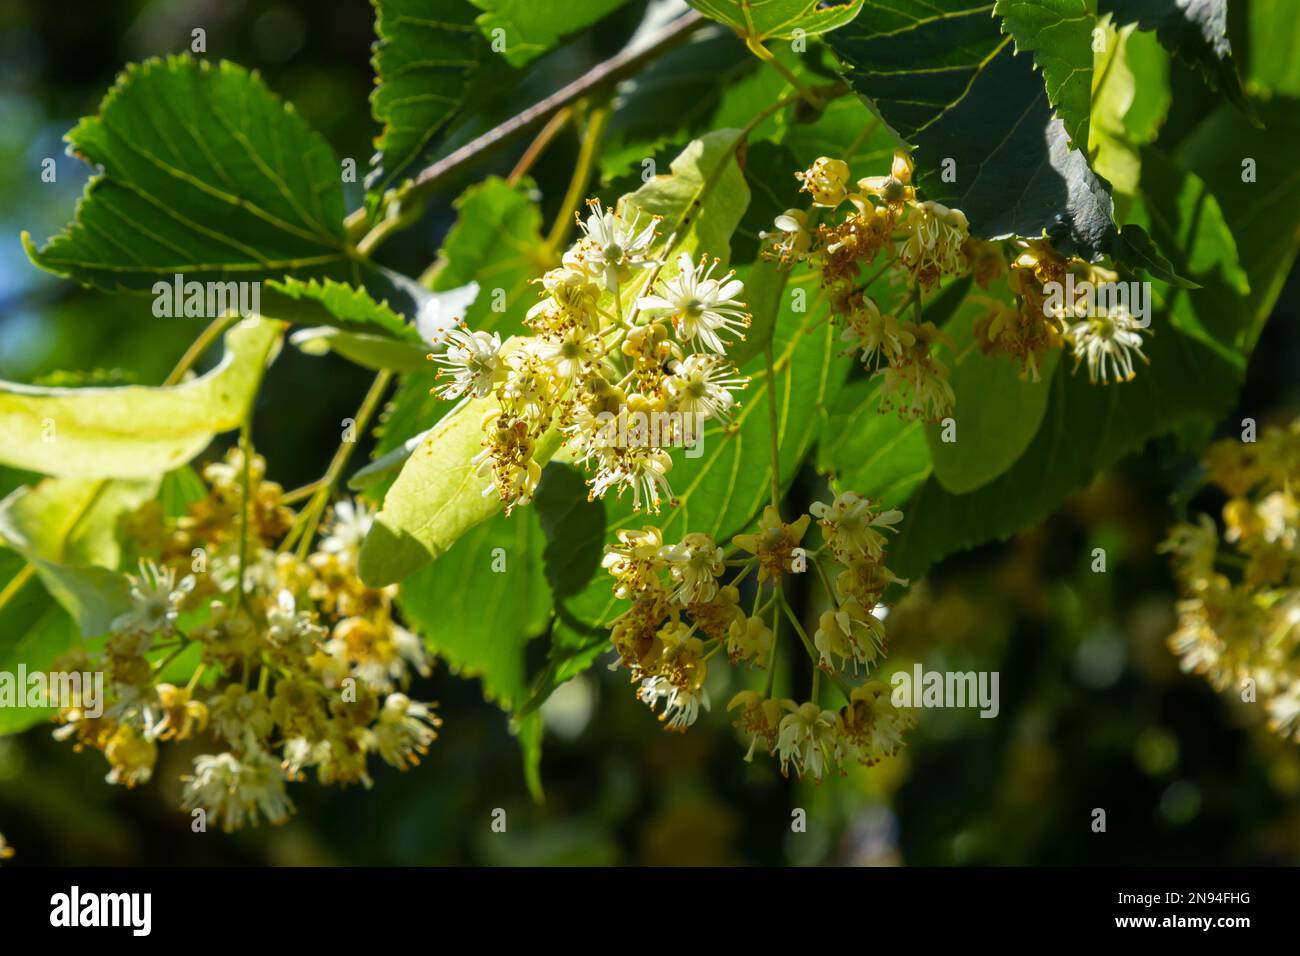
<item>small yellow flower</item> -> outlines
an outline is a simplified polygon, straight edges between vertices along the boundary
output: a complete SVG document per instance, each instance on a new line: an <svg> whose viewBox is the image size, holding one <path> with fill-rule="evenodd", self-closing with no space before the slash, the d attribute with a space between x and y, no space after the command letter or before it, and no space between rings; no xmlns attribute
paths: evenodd
<svg viewBox="0 0 1300 956"><path fill-rule="evenodd" d="M792 261L801 261L807 256L812 244L812 236L808 229L808 215L805 210L791 208L774 218L774 231L765 231L760 233L760 238L767 240L776 240L765 255L784 263Z"/></svg>
<svg viewBox="0 0 1300 956"><path fill-rule="evenodd" d="M130 789L140 783L147 783L151 776L157 759L157 748L153 741L139 734L130 725L120 724L103 751L112 768L106 778L109 783L123 785Z"/></svg>
<svg viewBox="0 0 1300 956"><path fill-rule="evenodd" d="M880 681L869 681L851 691L850 701L837 715L835 758L841 765L852 758L865 766L872 766L882 758L895 756L902 747L904 734L916 723L911 715L893 707L888 687Z"/></svg>
<svg viewBox="0 0 1300 956"><path fill-rule="evenodd" d="M910 159L904 151L896 149L889 175L865 178L858 181L858 187L865 194L877 197L889 206L899 208L915 199L915 190L911 185L913 167Z"/></svg>
<svg viewBox="0 0 1300 956"><path fill-rule="evenodd" d="M158 684L157 691L160 705L163 711L163 717L151 730L149 736L155 740L184 740L189 738L196 728L200 733L206 729L208 722L208 710L205 704L192 698L192 692L187 688L179 688L170 684Z"/></svg>
<svg viewBox="0 0 1300 956"><path fill-rule="evenodd" d="M848 166L844 161L822 156L817 159L807 171L796 173L796 178L800 180L803 190L809 192L818 205L833 207L838 206L847 196L846 185L849 179L850 171Z"/></svg>
<svg viewBox="0 0 1300 956"><path fill-rule="evenodd" d="M737 535L733 539L733 545L759 558L759 582L771 579L779 581L784 573L793 570L794 551L798 548L811 521L810 515L802 515L792 523L783 523L775 506L768 505L761 516L758 533Z"/></svg>
<svg viewBox="0 0 1300 956"><path fill-rule="evenodd" d="M855 673L861 664L868 670L875 666L883 652L884 626L872 613L854 600L847 600L836 610L828 610L821 615L818 627L813 637L813 642L820 655L818 666L829 673L841 672L852 660ZM835 660L837 656L840 660L837 666Z"/></svg>
<svg viewBox="0 0 1300 956"><path fill-rule="evenodd" d="M727 652L733 664L752 659L758 667L765 668L773 645L773 633L762 618L755 616L745 618L737 618L730 626L727 643Z"/></svg>
<svg viewBox="0 0 1300 956"><path fill-rule="evenodd" d="M787 776L791 764L800 778L807 775L819 782L832 761L835 744L836 714L811 701L796 705L792 700L782 704L789 712L780 722L776 747L781 764L782 774Z"/></svg>
<svg viewBox="0 0 1300 956"><path fill-rule="evenodd" d="M734 725L743 732L750 736L750 746L744 760L751 762L756 748L761 740L765 751L769 754L775 753L780 726L787 704L793 707L793 702L774 699L766 699L756 691L748 690L736 694L728 704L727 711L741 708Z"/></svg>

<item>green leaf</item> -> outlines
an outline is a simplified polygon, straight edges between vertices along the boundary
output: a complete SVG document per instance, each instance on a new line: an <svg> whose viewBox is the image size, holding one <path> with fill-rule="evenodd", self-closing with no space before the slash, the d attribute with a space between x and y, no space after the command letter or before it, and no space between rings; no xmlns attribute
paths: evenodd
<svg viewBox="0 0 1300 956"><path fill-rule="evenodd" d="M495 175L469 188L454 202L459 218L446 237L433 272L432 290L447 293L473 285L479 292L459 317L474 330L499 332L503 339L526 331L522 321L538 297L531 281L554 264L544 248L541 232L541 213L531 195L535 188L529 180L513 186Z"/></svg>
<svg viewBox="0 0 1300 956"><path fill-rule="evenodd" d="M1142 226L1132 223L1127 223L1115 234L1109 254L1115 263L1135 269L1141 269L1155 279L1185 288L1198 288L1198 284L1178 274L1174 267L1160 251Z"/></svg>
<svg viewBox="0 0 1300 956"><path fill-rule="evenodd" d="M831 476L836 491L853 491L862 496L880 500L883 508L902 507L916 487L931 473L930 453L924 424L918 420L904 420L894 413L879 410L879 380L861 377L851 382L839 393L831 410L824 436L818 445L816 457L818 470Z"/></svg>
<svg viewBox="0 0 1300 956"><path fill-rule="evenodd" d="M861 377L850 381L838 395L832 407L823 438L817 446L816 467L821 473L829 473L837 491L853 491L865 497L880 499L886 508L901 505L915 487L932 472L931 455L924 422L902 418L894 412L879 409L879 378ZM964 306L971 281L962 279L950 283L923 307L924 319L940 326L953 325L953 314ZM871 288L872 295L878 297L879 282Z"/></svg>
<svg viewBox="0 0 1300 956"><path fill-rule="evenodd" d="M382 336L344 332L337 328L324 326L299 330L291 335L289 342L305 354L318 356L333 352L358 365L375 371L386 370L401 372L423 372L428 366L428 348Z"/></svg>
<svg viewBox="0 0 1300 956"><path fill-rule="evenodd" d="M523 509L509 517L500 513L468 532L438 561L418 571L402 582L398 601L406 621L422 635L430 649L445 659L460 676L481 678L485 696L509 711L520 705L527 690L524 650L527 641L543 632L552 606L541 560L543 536L535 514Z"/></svg>
<svg viewBox="0 0 1300 956"><path fill-rule="evenodd" d="M410 325L384 302L376 302L367 291L331 280L305 282L291 278L287 280L269 282L268 302L263 302L263 315L297 324L326 323L292 333L288 341L306 355L323 355L331 351L364 368L402 372L421 372L429 368L428 349L415 325Z"/></svg>
<svg viewBox="0 0 1300 956"><path fill-rule="evenodd" d="M739 271L740 277L745 284L745 296L751 315L751 324L743 341L737 342L727 354L739 368L761 354L772 339L783 306L792 304L795 289L800 289L800 294L806 296L811 292L809 284L790 270L770 260L760 260Z"/></svg>
<svg viewBox="0 0 1300 956"><path fill-rule="evenodd" d="M298 330L291 335L290 342L306 354L322 355L332 351L361 366L375 370L422 371L428 368L428 349L415 325L409 325L384 302L376 302L366 290L330 280L304 282L293 278L267 283L271 294L263 304L262 313L276 319L303 324L322 322L327 324Z"/></svg>
<svg viewBox="0 0 1300 956"><path fill-rule="evenodd" d="M792 150L798 161L788 174L793 182L793 170L806 169L820 156L844 157L858 176L888 173L897 144L897 138L859 96L835 98L812 122L794 122L789 124L780 135L781 144Z"/></svg>
<svg viewBox="0 0 1300 956"><path fill-rule="evenodd" d="M0 605L0 671L15 673L21 663L30 671L49 671L58 659L78 644L80 637L75 622L50 596L37 580L26 576L26 562L18 555L11 552L0 552L0 594L4 595ZM54 711L48 708L4 707L0 709L0 734L13 734L48 720ZM17 580L18 575L24 575L24 580Z"/></svg>
<svg viewBox="0 0 1300 956"><path fill-rule="evenodd" d="M1018 52L1031 51L1042 73L1049 102L1063 122L1073 147L1077 149L1087 148L1093 63L1092 33L1096 23L1095 5L1087 0L996 0L995 13L1003 18L1003 32L1011 32Z"/></svg>
<svg viewBox="0 0 1300 956"><path fill-rule="evenodd" d="M1250 291L1249 280L1239 263L1236 243L1217 202L1204 181L1185 170L1152 146L1143 150L1142 196L1131 214L1136 221L1145 224L1166 248L1178 257L1177 269L1204 276L1200 285L1174 284L1176 288L1159 287L1155 293L1177 327L1220 353L1222 357L1243 372L1252 324L1245 304ZM1183 292L1185 288L1197 288L1196 295Z"/></svg>
<svg viewBox="0 0 1300 956"><path fill-rule="evenodd" d="M947 491L961 495L986 484L1010 468L1035 438L1046 411L1052 378L1061 353L1053 351L1043 360L1040 382L1020 380L1018 363L1005 356L987 356L974 347L973 323L987 307L971 302L944 328L954 339L954 354L964 357L953 363L950 380L956 399L952 414L955 424L955 441L943 441L944 424L931 424L925 429L935 479Z"/></svg>
<svg viewBox="0 0 1300 956"><path fill-rule="evenodd" d="M969 0L942 0L938 2L869 0L852 24L827 36L843 65L847 81L883 119L901 140L914 147L917 184L927 198L964 211L974 235L984 238L1049 235L1058 249L1095 260L1107 250L1113 229L1112 201L1105 183L1092 173L1082 152L1071 148L1064 123L1053 115L1041 76L1035 73L1030 56L1016 56L1011 37L1002 35L989 7L973 5ZM945 160L953 176L944 176Z"/></svg>
<svg viewBox="0 0 1300 956"><path fill-rule="evenodd" d="M166 518L175 518L185 515L190 504L198 502L208 495L208 487L192 466L186 465L163 476L158 496Z"/></svg>
<svg viewBox="0 0 1300 956"><path fill-rule="evenodd" d="M417 344L423 342L416 328L391 309L386 301L377 301L366 290L329 279L304 281L294 278L267 282L269 293L263 305L262 313L267 317L298 324L313 325L321 324L335 326L353 333L372 336L381 335Z"/></svg>
<svg viewBox="0 0 1300 956"><path fill-rule="evenodd" d="M328 275L360 281L360 271L343 231L344 202L339 161L325 140L310 129L294 110L273 96L258 76L232 63L197 62L185 56L128 66L103 101L98 115L84 119L66 136L72 151L103 171L91 178L73 223L39 250L23 235L30 256L40 267L107 291L145 291L180 274L249 281L293 275Z"/></svg>
<svg viewBox="0 0 1300 956"><path fill-rule="evenodd" d="M379 587L400 581L429 562L442 557L461 536L502 509L496 494L482 494L490 479L479 476L471 460L481 449L483 416L497 407L495 396L471 400L454 413L440 419L409 458L385 497L383 506L363 544L359 559L359 574L368 586ZM552 429L538 444L534 458L544 465L559 447L559 433Z"/></svg>
<svg viewBox="0 0 1300 956"><path fill-rule="evenodd" d="M1237 384L1234 369L1210 350L1162 322L1145 349L1152 362L1130 383L1108 386L1089 385L1086 375L1072 375L1060 368L1053 380L1043 426L1022 456L1001 476L969 494L948 493L932 476L906 507L907 519L891 553L890 567L902 577L920 578L940 556L1008 536L1047 517L1068 498L1084 489L1096 473L1138 450L1151 439L1197 419L1217 419L1234 404Z"/></svg>
<svg viewBox="0 0 1300 956"><path fill-rule="evenodd" d="M1248 31L1245 47L1248 62L1245 71L1247 82L1251 88L1265 90L1274 95L1300 98L1300 23L1293 0L1251 0L1248 9Z"/></svg>
<svg viewBox="0 0 1300 956"><path fill-rule="evenodd" d="M1110 14L1117 26L1136 23L1141 30L1153 30L1164 47L1198 69L1212 88L1219 89L1255 126L1260 124L1253 104L1246 98L1232 56L1231 44L1227 34L1227 0L1103 0L1099 1L1099 13Z"/></svg>
<svg viewBox="0 0 1300 956"><path fill-rule="evenodd" d="M545 577L557 599L563 599L581 591L599 570L604 553L606 520L604 503L602 499L589 500L585 480L573 467L554 461L546 470L537 491L534 505L546 542L543 554Z"/></svg>
<svg viewBox="0 0 1300 956"><path fill-rule="evenodd" d="M376 10L375 39L372 58L376 87L371 95L372 114L383 129L374 144L377 151L366 185L371 206L421 154L434 137L460 109L482 60L487 56L487 47L474 22L480 11L466 0L371 0Z"/></svg>
<svg viewBox="0 0 1300 956"><path fill-rule="evenodd" d="M660 215L661 256L668 257L685 251L694 257L704 253L729 262L731 238L749 203L750 192L736 159L736 151L742 140L739 130L721 128L694 140L672 161L669 173L657 176L620 200L621 216L630 221L640 213L644 224L649 216ZM676 267L669 265L662 274L668 278Z"/></svg>
<svg viewBox="0 0 1300 956"><path fill-rule="evenodd" d="M586 484L582 476L571 467L554 462L545 470L534 504L546 541L543 564L556 612L550 631L546 665L536 679L527 704L519 711L520 717L533 713L558 686L590 667L609 646L607 630L585 623L567 604L576 598L579 607L593 605L603 598L594 585L599 580L606 536L605 503L600 499L588 500Z"/></svg>
<svg viewBox="0 0 1300 956"><path fill-rule="evenodd" d="M29 556L69 565L94 565L114 569L119 566L121 555L117 524L122 516L133 511L157 494L161 480L156 477L127 480L46 479L33 486L21 486L0 502L0 542Z"/></svg>
<svg viewBox="0 0 1300 956"><path fill-rule="evenodd" d="M1275 304L1300 249L1300 178L1295 175L1294 157L1300 153L1300 101L1280 98L1260 106L1267 130L1256 129L1230 108L1223 107L1211 114L1181 146L1176 157L1180 164L1196 173L1218 200L1218 206L1236 241L1240 262L1244 265L1251 290L1246 309L1252 323L1245 340L1246 347L1253 347ZM1247 178L1248 163L1255 174Z"/></svg>
<svg viewBox="0 0 1300 956"><path fill-rule="evenodd" d="M818 35L839 28L851 21L861 9L864 0L734 0L689 0L692 6L708 17L729 26L741 35L760 41L791 38L798 31L808 36Z"/></svg>
<svg viewBox="0 0 1300 956"><path fill-rule="evenodd" d="M0 382L0 463L60 477L152 477L187 462L205 448L215 434L238 427L246 417L267 364L274 357L283 325L268 320L250 319L237 324L225 334L226 353L220 364L207 374L175 386L157 387L138 386L71 388L40 387Z"/></svg>
<svg viewBox="0 0 1300 956"><path fill-rule="evenodd" d="M1130 28L1121 29L1123 61L1132 78L1132 98L1123 114L1124 128L1129 141L1137 145L1144 145L1155 140L1173 102L1170 86L1170 56L1153 34Z"/></svg>
<svg viewBox="0 0 1300 956"><path fill-rule="evenodd" d="M619 7L628 0L582 0L581 4L566 0L472 0L475 6L484 11L476 20L481 33L491 41L499 36L504 43L504 49L500 51L510 65L517 67L524 66L554 46L559 39L579 31L600 20Z"/></svg>
<svg viewBox="0 0 1300 956"><path fill-rule="evenodd" d="M732 240L733 265L755 262L764 247L772 241L761 238L761 233L773 231L773 220L787 209L803 205L799 199L799 184L792 174L801 167L792 150L787 146L762 140L747 150L744 171L745 179L750 191L751 200Z"/></svg>
<svg viewBox="0 0 1300 956"><path fill-rule="evenodd" d="M122 554L116 533L120 518L157 494L159 478L131 481L99 481L49 478L32 487L18 488L0 503L0 543L20 553L33 567L50 595L75 619L83 635L93 638L109 631L115 619L130 608L128 581L115 571Z"/></svg>
<svg viewBox="0 0 1300 956"><path fill-rule="evenodd" d="M1135 37L1149 37L1130 26L1117 30L1107 21L1102 29L1101 50L1094 54L1092 103L1088 143L1088 154L1093 171L1110 183L1115 200L1117 220L1122 219L1129 200L1137 191L1140 177L1140 159L1137 149L1137 139L1131 134L1128 119L1137 99L1137 80L1129 62L1131 55L1141 56ZM1160 85L1166 99L1158 118L1161 122L1169 101L1168 82L1166 77ZM1151 37L1149 48L1167 61L1167 55ZM1152 130L1141 141L1149 141L1156 131Z"/></svg>
<svg viewBox="0 0 1300 956"><path fill-rule="evenodd" d="M438 561L415 572L402 583L397 601L408 624L424 638L425 644L463 678L480 678L485 697L508 712L519 711L530 695L526 664L526 645L545 629L552 605L542 567L542 532L531 509L523 509L508 517L500 512L467 533ZM539 716L518 715L512 723L524 754L524 768L529 788L536 799L541 800L540 766L541 728Z"/></svg>

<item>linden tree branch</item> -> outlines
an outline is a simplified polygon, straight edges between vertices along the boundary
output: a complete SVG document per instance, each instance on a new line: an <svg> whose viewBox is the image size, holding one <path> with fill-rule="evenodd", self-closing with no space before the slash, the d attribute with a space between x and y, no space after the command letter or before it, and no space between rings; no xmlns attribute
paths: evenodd
<svg viewBox="0 0 1300 956"><path fill-rule="evenodd" d="M624 50L594 67L584 75L423 169L395 193L398 201L407 202L423 196L460 171L503 147L531 128L596 91L614 84L639 70L643 66L684 42L692 33L709 22L701 14L692 10L668 24L642 44ZM367 217L364 209L358 209L346 219L349 239L358 241L367 231Z"/></svg>

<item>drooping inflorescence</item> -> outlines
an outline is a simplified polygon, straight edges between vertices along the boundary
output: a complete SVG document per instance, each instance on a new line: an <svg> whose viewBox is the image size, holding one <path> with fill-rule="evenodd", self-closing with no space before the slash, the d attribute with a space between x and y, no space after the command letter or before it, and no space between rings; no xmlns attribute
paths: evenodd
<svg viewBox="0 0 1300 956"><path fill-rule="evenodd" d="M1009 269L1008 284L1015 297L1013 304L998 303L975 323L976 340L984 354L1005 354L1019 362L1022 376L1038 382L1044 357L1050 350L1069 347L1077 368L1086 362L1091 383L1130 381L1136 374L1134 360L1148 361L1142 350L1142 334L1151 334L1148 324L1138 319L1123 302L1098 301L1095 290L1115 286L1118 274L1094 264L1059 255L1045 239L1016 242L1018 252Z"/></svg>
<svg viewBox="0 0 1300 956"><path fill-rule="evenodd" d="M1300 576L1300 499L1296 496L1300 475L1300 419L1288 427L1266 427L1252 443L1225 438L1211 446L1205 459L1210 480L1229 497L1222 510L1222 530L1211 517L1202 513L1195 522L1183 521L1173 527L1161 549L1171 554L1182 597L1178 605L1178 628L1168 641L1184 670L1204 675L1216 689L1241 692L1243 700L1264 702L1272 729L1300 743Z"/></svg>
<svg viewBox="0 0 1300 956"><path fill-rule="evenodd" d="M413 675L428 675L432 666L420 639L397 623L393 604L396 588L368 589L356 575L357 554L374 515L362 501L336 503L314 551L296 554L286 548L300 517L283 504L281 487L264 479L265 462L238 449L205 470L208 491L178 516L167 516L155 499L127 517L124 531L139 560L139 574L131 576L131 608L116 619L101 655L81 649L62 668L105 673L104 699L90 702L88 695L59 711L55 736L83 749L101 750L109 765L108 782L131 787L151 779L163 745L185 743L204 748L183 780L182 806L229 832L261 819L280 824L294 811L286 786L313 771L321 785L371 784L370 756L403 770L416 763L436 737L440 722L430 705L413 701L404 693Z"/></svg>
<svg viewBox="0 0 1300 956"><path fill-rule="evenodd" d="M593 200L585 217L578 220L582 235L562 256L561 265L538 278L543 298L528 311L526 322L533 334L502 343L498 335L461 328L447 333L441 351L431 355L446 382L434 390L446 400L471 396L490 400L483 418L483 449L474 460L487 495L497 494L507 510L530 501L540 479L539 448L548 437L558 436L574 460L589 471L590 497L630 493L635 508L655 512L672 496L668 475L672 466L671 448L688 443L707 421L727 422L747 381L725 357L730 344L743 337L750 320L742 301L743 285L731 272L720 274L718 260L681 253L665 263L652 255L658 237L657 220L635 215L631 220Z"/></svg>
<svg viewBox="0 0 1300 956"><path fill-rule="evenodd" d="M810 210L790 209L775 219L775 230L764 235L776 241L766 254L782 263L805 262L818 271L834 318L841 326L846 355L857 354L864 365L882 378L881 409L896 409L905 416L938 422L952 411L954 401L948 365L935 354L938 346L952 347L949 338L921 315L920 296L945 278L966 273L983 244L969 237L969 225L961 211L917 199L910 160L901 150L895 155L889 175L863 178L850 187L851 170L845 161L822 156L809 169L795 174L814 202ZM880 274L891 272L904 278L911 293L905 304L915 305L914 316L898 315L882 310L868 291L877 276L866 277L863 272L883 258ZM816 223L816 218L827 209L833 221Z"/></svg>
<svg viewBox="0 0 1300 956"><path fill-rule="evenodd" d="M1051 349L1069 349L1077 367L1086 364L1091 382L1131 381L1138 360L1146 363L1141 336L1151 334L1145 317L1135 315L1116 273L1098 265L1058 253L1047 239L984 241L974 237L962 211L917 198L911 160L901 150L895 154L889 174L851 181L850 168L843 160L822 157L796 176L813 200L811 209L789 209L775 219L767 256L786 264L805 262L817 271L847 351L882 379L880 410L895 409L905 416L936 423L952 412L955 404L948 364L937 355L940 346L952 351L952 339L924 317L921 299L945 280L969 275L988 301L988 310L974 321L975 343L985 355L1007 355L1019 363L1022 377L1038 382L1044 357ZM892 309L884 309L870 291L881 278L903 287ZM1125 296L1097 295L1098 290L1119 289ZM1005 286L994 296L991 287L1005 278ZM830 222L816 221L828 209Z"/></svg>
<svg viewBox="0 0 1300 956"><path fill-rule="evenodd" d="M654 709L662 705L660 719L668 730L685 731L711 703L706 685L710 661L719 657L733 666L769 672L767 691L741 690L727 705L749 742L748 761L759 748L779 758L782 771L819 780L830 768L856 762L869 765L896 753L913 718L893 706L886 685L872 679L851 689L840 683L847 704L839 711L824 709L816 699L801 702L773 696L773 656L783 618L788 618L815 667L837 682L848 673L871 675L885 656L885 624L876 611L888 584L906 585L885 566L885 534L903 517L899 511L877 511L870 501L846 492L830 503L818 503L792 523L783 522L775 506L767 506L755 532L735 536L727 550L706 533L689 533L676 543L666 543L659 527L619 531L617 544L607 545L604 566L614 579L613 596L630 603L609 626L617 666L627 668L642 700ZM812 639L805 634L784 593L790 576L814 572L823 583L828 606ZM803 538L816 517L825 545L809 552ZM833 584L817 562L823 559L840 569ZM741 587L755 569L753 598L746 600Z"/></svg>

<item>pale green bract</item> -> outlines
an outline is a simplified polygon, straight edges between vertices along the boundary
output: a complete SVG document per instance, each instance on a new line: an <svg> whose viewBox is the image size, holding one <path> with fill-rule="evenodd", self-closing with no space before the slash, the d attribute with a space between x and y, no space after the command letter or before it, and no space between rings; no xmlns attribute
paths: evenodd
<svg viewBox="0 0 1300 956"><path fill-rule="evenodd" d="M163 387L142 386L59 388L0 383L0 463L55 476L74 478L135 478L153 476L180 466L202 451L216 434L237 428L246 416L267 364L275 357L283 324L253 317L240 322L226 333L226 355L216 369L185 383Z"/></svg>

